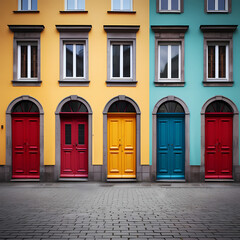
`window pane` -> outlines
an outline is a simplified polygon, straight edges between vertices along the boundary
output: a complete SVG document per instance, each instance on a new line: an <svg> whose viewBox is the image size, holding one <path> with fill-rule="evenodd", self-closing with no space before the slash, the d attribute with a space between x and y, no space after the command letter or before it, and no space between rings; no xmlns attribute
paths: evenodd
<svg viewBox="0 0 240 240"><path fill-rule="evenodd" d="M37 10L37 0L32 0L31 3L31 10Z"/></svg>
<svg viewBox="0 0 240 240"><path fill-rule="evenodd" d="M69 77L73 77L73 45L71 44L67 44L66 47L66 76Z"/></svg>
<svg viewBox="0 0 240 240"><path fill-rule="evenodd" d="M67 9L70 10L74 10L75 8L75 0L67 0Z"/></svg>
<svg viewBox="0 0 240 240"><path fill-rule="evenodd" d="M226 46L219 46L219 78L226 78Z"/></svg>
<svg viewBox="0 0 240 240"><path fill-rule="evenodd" d="M179 3L178 5L178 0L171 0L171 7L172 9L170 10L179 10L179 5L178 7Z"/></svg>
<svg viewBox="0 0 240 240"><path fill-rule="evenodd" d="M120 0L113 0L112 3L113 3L112 10L120 10Z"/></svg>
<svg viewBox="0 0 240 240"><path fill-rule="evenodd" d="M161 0L161 5L160 6L161 10L168 10L168 0Z"/></svg>
<svg viewBox="0 0 240 240"><path fill-rule="evenodd" d="M171 72L171 78L179 78L179 46L171 46L171 69L172 67Z"/></svg>
<svg viewBox="0 0 240 240"><path fill-rule="evenodd" d="M131 46L129 45L123 45L123 77L130 77L130 56Z"/></svg>
<svg viewBox="0 0 240 240"><path fill-rule="evenodd" d="M78 144L82 145L85 144L85 143L84 134L85 136L84 132L85 128L84 130L85 125L83 124L79 124L78 127Z"/></svg>
<svg viewBox="0 0 240 240"><path fill-rule="evenodd" d="M76 72L77 70L76 74L76 77L84 77L84 45L76 45Z"/></svg>
<svg viewBox="0 0 240 240"><path fill-rule="evenodd" d="M65 144L69 144L67 145L71 144L71 124L66 124L65 127Z"/></svg>
<svg viewBox="0 0 240 240"><path fill-rule="evenodd" d="M225 0L218 0L218 10L225 10Z"/></svg>
<svg viewBox="0 0 240 240"><path fill-rule="evenodd" d="M160 45L160 78L168 78L168 46L166 46L162 45L161 47Z"/></svg>
<svg viewBox="0 0 240 240"><path fill-rule="evenodd" d="M112 64L113 72L112 70L113 77L120 77L120 45L112 45L112 54L113 54L112 59L112 63L113 65Z"/></svg>
<svg viewBox="0 0 240 240"><path fill-rule="evenodd" d="M77 9L81 10L85 10L85 0L77 0Z"/></svg>
<svg viewBox="0 0 240 240"><path fill-rule="evenodd" d="M37 69L38 71L37 67L38 63L37 52L37 46L31 46L31 77L33 78L37 78Z"/></svg>
<svg viewBox="0 0 240 240"><path fill-rule="evenodd" d="M123 0L123 10L129 10L130 12L131 8L131 1L133 0Z"/></svg>
<svg viewBox="0 0 240 240"><path fill-rule="evenodd" d="M215 78L215 46L208 46L208 78Z"/></svg>
<svg viewBox="0 0 240 240"><path fill-rule="evenodd" d="M208 10L215 10L215 0L208 0Z"/></svg>
<svg viewBox="0 0 240 240"><path fill-rule="evenodd" d="M21 0L21 10L28 10L28 0Z"/></svg>
<svg viewBox="0 0 240 240"><path fill-rule="evenodd" d="M27 65L28 67L27 58L27 46L21 46L21 78L27 78L27 70L28 72Z"/></svg>

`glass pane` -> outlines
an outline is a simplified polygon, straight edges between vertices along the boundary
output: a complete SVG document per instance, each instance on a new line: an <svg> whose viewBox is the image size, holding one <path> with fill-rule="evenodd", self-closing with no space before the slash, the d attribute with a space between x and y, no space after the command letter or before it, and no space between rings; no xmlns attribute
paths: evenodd
<svg viewBox="0 0 240 240"><path fill-rule="evenodd" d="M108 112L136 112L134 106L130 103L126 101L121 101L123 100L119 101L118 101L112 104L109 109Z"/></svg>
<svg viewBox="0 0 240 240"><path fill-rule="evenodd" d="M75 8L75 0L67 0L67 9L70 10L74 10Z"/></svg>
<svg viewBox="0 0 240 240"><path fill-rule="evenodd" d="M225 102L220 100L221 101L215 101L208 106L206 110L206 112L233 112L233 111L230 105Z"/></svg>
<svg viewBox="0 0 240 240"><path fill-rule="evenodd" d="M28 72L27 65L28 67L27 58L27 46L21 46L21 78L27 78L27 70Z"/></svg>
<svg viewBox="0 0 240 240"><path fill-rule="evenodd" d="M70 101L66 103L65 103L62 108L61 111L62 112L88 112L86 106L82 103L78 101Z"/></svg>
<svg viewBox="0 0 240 240"><path fill-rule="evenodd" d="M160 10L168 10L168 0L161 0Z"/></svg>
<svg viewBox="0 0 240 240"><path fill-rule="evenodd" d="M131 8L131 1L133 0L123 0L123 10L129 10L130 12Z"/></svg>
<svg viewBox="0 0 240 240"><path fill-rule="evenodd" d="M219 46L219 78L226 78L226 46Z"/></svg>
<svg viewBox="0 0 240 240"><path fill-rule="evenodd" d="M69 144L67 145L71 144L71 124L66 124L65 127L65 144Z"/></svg>
<svg viewBox="0 0 240 240"><path fill-rule="evenodd" d="M31 10L37 10L37 0L32 0L31 3Z"/></svg>
<svg viewBox="0 0 240 240"><path fill-rule="evenodd" d="M113 77L120 77L120 45L112 45L112 69L113 69L112 73Z"/></svg>
<svg viewBox="0 0 240 240"><path fill-rule="evenodd" d="M24 100L25 101L21 101L18 103L13 107L12 112L39 112L38 107L33 102Z"/></svg>
<svg viewBox="0 0 240 240"><path fill-rule="evenodd" d="M37 78L38 63L37 52L37 46L31 46L31 77L33 78Z"/></svg>
<svg viewBox="0 0 240 240"><path fill-rule="evenodd" d="M215 10L215 0L208 0L208 10Z"/></svg>
<svg viewBox="0 0 240 240"><path fill-rule="evenodd" d="M131 63L130 56L131 46L129 45L123 45L123 77L130 77L130 66L131 68L130 63Z"/></svg>
<svg viewBox="0 0 240 240"><path fill-rule="evenodd" d="M208 46L208 78L215 78L215 46Z"/></svg>
<svg viewBox="0 0 240 240"><path fill-rule="evenodd" d="M171 0L171 7L172 9L170 10L179 10L179 3L178 5L179 1L180 0Z"/></svg>
<svg viewBox="0 0 240 240"><path fill-rule="evenodd" d="M77 9L80 10L85 10L85 0L77 0Z"/></svg>
<svg viewBox="0 0 240 240"><path fill-rule="evenodd" d="M168 46L161 45L160 48L160 78L168 78Z"/></svg>
<svg viewBox="0 0 240 240"><path fill-rule="evenodd" d="M184 109L183 108L180 104L174 101L168 101L164 103L159 107L158 112L159 113L184 113Z"/></svg>
<svg viewBox="0 0 240 240"><path fill-rule="evenodd" d="M218 0L218 10L225 10L225 0Z"/></svg>
<svg viewBox="0 0 240 240"><path fill-rule="evenodd" d="M171 72L171 78L179 78L179 46L171 46L171 69L172 67Z"/></svg>
<svg viewBox="0 0 240 240"><path fill-rule="evenodd" d="M112 5L112 10L120 10L120 0L112 0L113 6Z"/></svg>
<svg viewBox="0 0 240 240"><path fill-rule="evenodd" d="M21 10L28 10L28 0L21 0Z"/></svg>
<svg viewBox="0 0 240 240"><path fill-rule="evenodd" d="M84 77L84 45L76 45L76 77Z"/></svg>
<svg viewBox="0 0 240 240"><path fill-rule="evenodd" d="M67 44L66 47L66 77L73 77L73 45L71 44Z"/></svg>
<svg viewBox="0 0 240 240"><path fill-rule="evenodd" d="M85 137L85 133L84 135L85 128L84 130L85 125L83 124L79 124L78 127L78 144L82 145L85 144L85 138L84 140Z"/></svg>

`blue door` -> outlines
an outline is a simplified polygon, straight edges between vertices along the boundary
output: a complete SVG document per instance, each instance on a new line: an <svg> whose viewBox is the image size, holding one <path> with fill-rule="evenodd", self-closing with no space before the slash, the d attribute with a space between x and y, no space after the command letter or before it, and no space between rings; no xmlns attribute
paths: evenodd
<svg viewBox="0 0 240 240"><path fill-rule="evenodd" d="M180 113L158 113L157 128L157 179L185 179L185 121L184 114Z"/></svg>

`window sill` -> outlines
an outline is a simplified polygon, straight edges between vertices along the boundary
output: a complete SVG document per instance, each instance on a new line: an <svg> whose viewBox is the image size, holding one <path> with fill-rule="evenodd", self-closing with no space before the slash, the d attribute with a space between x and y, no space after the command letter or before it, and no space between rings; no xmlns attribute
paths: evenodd
<svg viewBox="0 0 240 240"><path fill-rule="evenodd" d="M171 81L168 82L166 80L165 82L155 81L154 84L156 87L184 87L185 83L186 82L173 81L169 82Z"/></svg>
<svg viewBox="0 0 240 240"><path fill-rule="evenodd" d="M35 81L37 80L12 80L13 87L14 86L41 86L42 81L40 80Z"/></svg>
<svg viewBox="0 0 240 240"><path fill-rule="evenodd" d="M179 10L180 11L159 11L156 13L163 14L179 14L183 13Z"/></svg>
<svg viewBox="0 0 240 240"><path fill-rule="evenodd" d="M82 10L66 10L62 11L59 11L59 12L64 14L75 13L84 13L82 14L86 13L84 14L88 13L88 11Z"/></svg>
<svg viewBox="0 0 240 240"><path fill-rule="evenodd" d="M233 86L233 81L203 81L203 85L206 87L218 87L216 86L221 87L229 87Z"/></svg>
<svg viewBox="0 0 240 240"><path fill-rule="evenodd" d="M24 13L40 13L40 11L36 10L16 10L18 11L13 11L13 13L18 13L16 14L21 13L19 14Z"/></svg>
<svg viewBox="0 0 240 240"><path fill-rule="evenodd" d="M217 11L207 11L207 14L227 14L231 12L227 11L219 11L215 10Z"/></svg>
<svg viewBox="0 0 240 240"><path fill-rule="evenodd" d="M119 11L111 10L112 11L107 11L107 13L114 14L119 14L117 13L124 14L136 14L136 11L122 11L124 10Z"/></svg>
<svg viewBox="0 0 240 240"><path fill-rule="evenodd" d="M107 80L106 82L108 87L136 87L137 83L137 81L129 80Z"/></svg>
<svg viewBox="0 0 240 240"><path fill-rule="evenodd" d="M88 80L59 80L58 83L59 81L59 86L62 87L72 87L76 86L77 87L81 86L85 87L89 86L90 81Z"/></svg>

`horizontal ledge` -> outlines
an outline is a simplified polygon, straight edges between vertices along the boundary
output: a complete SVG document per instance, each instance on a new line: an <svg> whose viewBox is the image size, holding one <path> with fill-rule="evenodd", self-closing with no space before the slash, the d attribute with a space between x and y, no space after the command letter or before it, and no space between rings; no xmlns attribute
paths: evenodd
<svg viewBox="0 0 240 240"><path fill-rule="evenodd" d="M205 33L206 32L233 32L237 29L238 25L200 25L200 30Z"/></svg>
<svg viewBox="0 0 240 240"><path fill-rule="evenodd" d="M26 13L40 13L40 11L38 10L17 10L12 12L15 13L19 14L20 12L20 14L23 13L21 14Z"/></svg>
<svg viewBox="0 0 240 240"><path fill-rule="evenodd" d="M107 13L114 14L136 14L136 11L107 11Z"/></svg>
<svg viewBox="0 0 240 240"><path fill-rule="evenodd" d="M110 182L120 183L123 182L137 182L137 180L135 179L130 179L132 178L126 179L128 178L122 179L109 179L109 178L105 181Z"/></svg>
<svg viewBox="0 0 240 240"><path fill-rule="evenodd" d="M155 33L184 33L188 30L189 26L187 25L152 25L151 28Z"/></svg>
<svg viewBox="0 0 240 240"><path fill-rule="evenodd" d="M88 13L88 11L82 10L83 11L79 10L67 10L65 11L59 11L59 12L64 14L73 13L84 13L82 14L87 13Z"/></svg>
<svg viewBox="0 0 240 240"><path fill-rule="evenodd" d="M123 33L137 33L139 31L140 25L104 25L104 30L108 33L118 33L122 32Z"/></svg>
<svg viewBox="0 0 240 240"><path fill-rule="evenodd" d="M59 178L58 181L63 182L87 182L88 180L88 178Z"/></svg>
<svg viewBox="0 0 240 240"><path fill-rule="evenodd" d="M183 87L185 86L185 82L159 82L155 81L154 84L156 87Z"/></svg>
<svg viewBox="0 0 240 240"><path fill-rule="evenodd" d="M214 87L218 86L221 87L229 87L233 86L234 82L232 81L227 81L229 82L225 81L227 82L221 81L211 81L213 82L209 81L203 81L203 85L205 86Z"/></svg>
<svg viewBox="0 0 240 240"><path fill-rule="evenodd" d="M93 25L56 25L57 30L60 32L89 32L91 30L92 26Z"/></svg>
<svg viewBox="0 0 240 240"><path fill-rule="evenodd" d="M180 14L183 12L179 11L157 11L158 14Z"/></svg>
<svg viewBox="0 0 240 240"><path fill-rule="evenodd" d="M8 25L9 29L13 32L42 32L45 27L43 26L45 25Z"/></svg>
<svg viewBox="0 0 240 240"><path fill-rule="evenodd" d="M69 85L69 87L73 86L72 87L74 86L79 87L77 86L81 87L81 86L85 87L89 86L90 80L74 80L76 81L72 80L59 80L58 83L59 81L59 86L68 87Z"/></svg>
<svg viewBox="0 0 240 240"><path fill-rule="evenodd" d="M108 80L107 82L106 80L107 86L111 86L115 87L114 86L118 87L118 86L122 87L120 86L125 87L130 87L134 86L135 87L137 83L137 81L129 81L113 80Z"/></svg>
<svg viewBox="0 0 240 240"><path fill-rule="evenodd" d="M40 86L42 82L41 80L37 81L25 80L27 81L17 80L12 80L13 87L14 86Z"/></svg>

